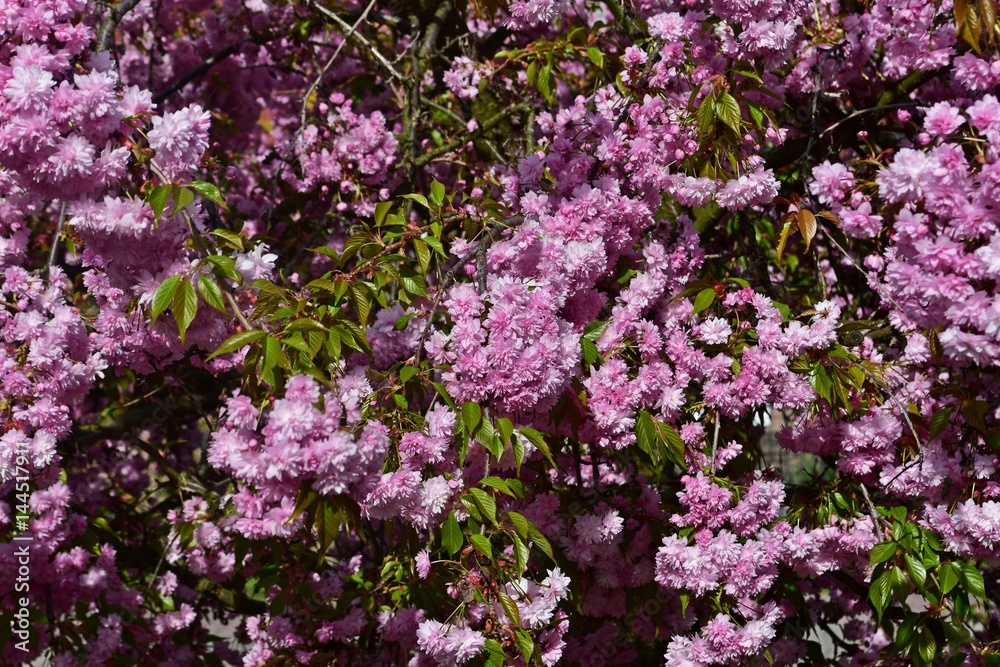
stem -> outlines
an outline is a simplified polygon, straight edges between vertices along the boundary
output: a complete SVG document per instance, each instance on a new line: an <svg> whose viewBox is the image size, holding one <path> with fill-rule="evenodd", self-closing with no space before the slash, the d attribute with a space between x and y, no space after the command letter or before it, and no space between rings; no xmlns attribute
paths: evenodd
<svg viewBox="0 0 1000 667"><path fill-rule="evenodd" d="M343 28L347 30L342 44L352 37L356 39L366 46L379 63L395 78L400 81L405 81L405 77L395 69L391 63L386 59L365 36L356 31L357 26L367 18L374 4L373 0L366 8L354 24L350 25L339 16L321 5L314 3L314 6L322 13L337 23Z"/></svg>
<svg viewBox="0 0 1000 667"><path fill-rule="evenodd" d="M529 110L528 104L522 103L500 112L486 121L478 128L474 132L436 148L427 153L413 159L413 166L418 167L423 166L435 158L453 151L467 143L474 137L478 136L492 129L501 123L510 114Z"/></svg>
<svg viewBox="0 0 1000 667"><path fill-rule="evenodd" d="M721 416L717 413L715 416L715 424L712 447L711 460L711 471L713 475L716 473L718 442L721 420Z"/></svg>
<svg viewBox="0 0 1000 667"><path fill-rule="evenodd" d="M50 275L55 262L60 238L64 227L66 214L66 204L64 201L61 205L56 231L53 239L48 261L48 268Z"/></svg>

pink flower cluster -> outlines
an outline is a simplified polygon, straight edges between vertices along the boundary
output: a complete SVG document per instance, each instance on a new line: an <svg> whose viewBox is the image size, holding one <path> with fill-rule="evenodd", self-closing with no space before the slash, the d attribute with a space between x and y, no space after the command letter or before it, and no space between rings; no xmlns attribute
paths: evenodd
<svg viewBox="0 0 1000 667"><path fill-rule="evenodd" d="M367 422L356 436L344 428L360 420L359 398L363 401L371 390L364 379L348 375L339 381L335 393L323 391L313 377L300 375L289 380L284 397L275 401L265 416L244 395L230 398L223 413L224 423L213 433L208 460L212 465L230 474L248 488L233 497L238 511L235 529L248 537L289 536L295 528L286 524L291 515L291 505L301 485L308 482L317 493L330 496L346 495L362 502L377 486L382 462L389 445L384 426Z"/></svg>

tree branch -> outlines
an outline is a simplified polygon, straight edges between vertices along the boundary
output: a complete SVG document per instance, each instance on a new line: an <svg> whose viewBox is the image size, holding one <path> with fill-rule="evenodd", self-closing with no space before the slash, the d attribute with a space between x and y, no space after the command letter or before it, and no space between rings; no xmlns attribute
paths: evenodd
<svg viewBox="0 0 1000 667"><path fill-rule="evenodd" d="M161 91L155 94L152 99L154 103L158 104L180 90L189 83L195 79L203 75L210 69L219 63L238 52L241 46L240 44L234 44L211 55L195 67L180 77L176 79Z"/></svg>
<svg viewBox="0 0 1000 667"><path fill-rule="evenodd" d="M137 6L140 0L122 0L111 12L102 25L98 33L98 38L96 48L97 53L107 51L113 39L115 29L127 13Z"/></svg>
<svg viewBox="0 0 1000 667"><path fill-rule="evenodd" d="M498 125L511 114L529 110L529 107L527 103L522 103L502 111L486 121L478 128L474 132L434 149L429 152L416 157L413 161L414 166L419 167L425 165L435 158L453 151L459 148L474 137L479 135L492 129Z"/></svg>
<svg viewBox="0 0 1000 667"><path fill-rule="evenodd" d="M391 63L375 47L364 35L356 31L357 26L363 21L374 3L370 3L366 9L352 26L335 13L320 5L314 3L314 5L319 11L342 27L347 31L345 35L344 42L353 37L366 46L378 62L395 78L400 81L405 81L405 77L395 69Z"/></svg>

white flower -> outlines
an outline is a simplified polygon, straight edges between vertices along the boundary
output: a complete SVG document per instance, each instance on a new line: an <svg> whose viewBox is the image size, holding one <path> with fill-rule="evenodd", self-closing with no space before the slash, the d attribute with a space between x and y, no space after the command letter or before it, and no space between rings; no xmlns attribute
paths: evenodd
<svg viewBox="0 0 1000 667"><path fill-rule="evenodd" d="M261 243L248 253L238 253L236 256L235 269L243 276L244 280L248 284L259 278L269 277L272 273L278 255L270 253L264 254L267 249L266 244Z"/></svg>

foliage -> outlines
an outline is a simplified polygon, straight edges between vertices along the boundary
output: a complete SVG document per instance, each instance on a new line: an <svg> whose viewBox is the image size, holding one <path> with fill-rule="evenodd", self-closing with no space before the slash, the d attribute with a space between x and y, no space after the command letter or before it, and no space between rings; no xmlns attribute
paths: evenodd
<svg viewBox="0 0 1000 667"><path fill-rule="evenodd" d="M4 422L0 445L0 658L4 663L226 665L998 664L1000 537L1000 69L997 1L584 0L301 2L242 0L97 3L5 0L0 15L0 407Z"/></svg>

